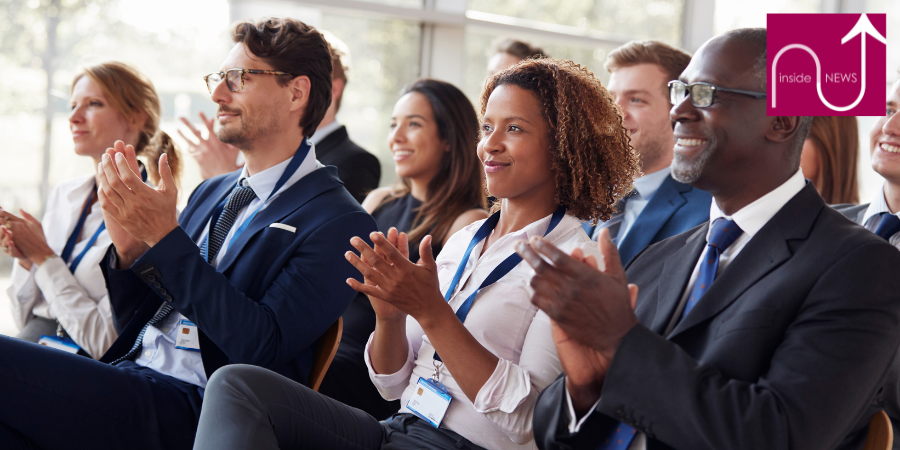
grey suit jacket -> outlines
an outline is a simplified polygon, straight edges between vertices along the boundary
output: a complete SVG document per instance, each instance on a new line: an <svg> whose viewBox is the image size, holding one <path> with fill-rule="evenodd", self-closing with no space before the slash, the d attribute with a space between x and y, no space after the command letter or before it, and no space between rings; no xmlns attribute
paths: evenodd
<svg viewBox="0 0 900 450"><path fill-rule="evenodd" d="M891 361L900 343L900 251L828 208L809 183L754 236L715 281L698 304L682 319L668 336L662 336L675 312L697 261L706 248L707 224L648 247L627 266L628 280L640 287L635 313L640 321L623 339L607 373L599 405L577 434L568 433L563 378L542 391L534 413L535 442L543 449L595 449L621 420L647 435L648 450L773 449L813 450L861 448L872 416L882 408L880 392Z"/></svg>

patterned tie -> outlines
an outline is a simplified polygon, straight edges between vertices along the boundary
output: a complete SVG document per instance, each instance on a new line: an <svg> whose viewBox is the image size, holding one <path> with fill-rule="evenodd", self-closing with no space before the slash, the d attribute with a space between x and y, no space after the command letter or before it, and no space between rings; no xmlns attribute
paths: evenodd
<svg viewBox="0 0 900 450"><path fill-rule="evenodd" d="M719 257L743 232L734 221L718 218L713 222L706 253L703 257L703 263L688 302L684 310L682 317L694 306L702 295L706 292L713 281L717 272ZM616 430L604 443L599 446L597 450L626 450L636 435L636 430L630 426L623 423L619 423Z"/></svg>
<svg viewBox="0 0 900 450"><path fill-rule="evenodd" d="M207 241L211 250L208 254L206 261L210 262L214 260L237 217L238 213L252 201L256 196L252 188L242 185L246 182L245 178L240 185L235 187L231 193L221 214L209 238L205 240L201 246L201 254L207 254ZM110 364L115 365L123 361L134 359L141 350L143 338L148 328L164 321L174 309L168 302L164 302L159 310L141 330L132 348L123 356Z"/></svg>
<svg viewBox="0 0 900 450"><path fill-rule="evenodd" d="M238 185L233 189L217 222L208 237L201 246L201 253L206 255L207 262L211 262L215 260L217 255L221 248L240 211L248 205L256 198L256 194L250 187L243 185ZM242 183L246 182L245 178Z"/></svg>
<svg viewBox="0 0 900 450"><path fill-rule="evenodd" d="M880 221L874 232L877 235L889 241L892 236L898 232L900 232L900 218L896 215L888 213L882 213Z"/></svg>
<svg viewBox="0 0 900 450"><path fill-rule="evenodd" d="M707 249L701 262L699 273L687 303L682 314L682 318L694 307L705 292L709 289L715 278L718 268L719 259L721 255L743 232L734 221L722 218L718 218L712 223Z"/></svg>

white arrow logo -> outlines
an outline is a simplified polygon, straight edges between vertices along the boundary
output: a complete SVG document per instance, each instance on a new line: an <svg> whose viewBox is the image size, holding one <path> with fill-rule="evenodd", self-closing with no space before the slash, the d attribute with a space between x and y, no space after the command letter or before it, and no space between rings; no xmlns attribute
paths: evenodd
<svg viewBox="0 0 900 450"><path fill-rule="evenodd" d="M790 49L799 49L804 50L812 56L815 62L817 72L816 85L819 98L826 106L835 111L843 112L851 109L857 106L864 96L866 87L866 35L869 35L881 42L886 44L886 38L879 33L868 19L866 14L862 14L859 20L846 36L842 37L841 44L845 43L854 37L859 34L861 39L861 65L862 83L861 90L857 99L851 104L845 107L835 106L826 100L822 91L822 83L821 64L815 52L807 46L800 44L792 44L784 47L777 54L773 63L772 70L773 75L772 92L772 108L776 108L777 68L777 64L781 56Z"/></svg>

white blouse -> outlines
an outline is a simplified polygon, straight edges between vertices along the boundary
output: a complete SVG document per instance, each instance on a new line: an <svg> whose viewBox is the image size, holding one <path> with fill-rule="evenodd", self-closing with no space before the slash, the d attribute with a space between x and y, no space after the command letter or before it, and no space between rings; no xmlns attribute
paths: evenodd
<svg viewBox="0 0 900 450"><path fill-rule="evenodd" d="M478 445L490 449L535 449L532 426L533 409L539 392L553 381L562 371L551 334L550 319L530 302L533 292L529 283L535 271L524 260L501 279L480 291L465 321L465 327L481 344L500 359L492 375L478 393L473 404L460 388L447 368L441 368L441 380L453 398L441 426L456 432ZM401 412L412 413L405 407L415 391L419 376L429 380L433 373L434 349L415 318L407 317L407 338L410 345L406 364L395 374L376 374L372 368L369 352L371 336L364 355L371 379L385 400L401 399ZM455 311L481 284L493 269L514 252L515 244L532 236L543 236L549 225L551 215L499 239L481 255L485 239L474 248L450 304ZM483 220L465 227L450 238L437 259L438 275L442 293L447 289L470 241L482 224ZM597 244L591 241L581 227L581 221L567 214L546 238L568 254L577 247L601 260Z"/></svg>
<svg viewBox="0 0 900 450"><path fill-rule="evenodd" d="M33 265L30 271L23 269L16 260L12 273L12 284L7 291L10 299L15 323L21 329L30 320L32 315L58 321L77 344L95 359L99 359L118 337L113 322L108 293L99 264L112 241L105 229L82 259L74 274L68 269L68 263L59 258L49 258L39 267ZM89 175L65 181L54 187L50 194L42 222L43 230L49 246L55 254L60 255L77 223L86 201L94 186L94 175ZM92 207L84 223L81 239L75 246L70 260L81 254L90 239L103 222L102 211L98 201Z"/></svg>

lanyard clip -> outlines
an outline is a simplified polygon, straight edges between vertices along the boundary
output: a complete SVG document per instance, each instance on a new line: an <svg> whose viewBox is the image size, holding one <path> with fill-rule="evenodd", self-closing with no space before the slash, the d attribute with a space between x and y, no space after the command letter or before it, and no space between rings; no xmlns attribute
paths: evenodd
<svg viewBox="0 0 900 450"><path fill-rule="evenodd" d="M437 359L433 360L434 370L432 377L432 382L433 380L436 384L440 385L440 369L443 365L443 362Z"/></svg>

